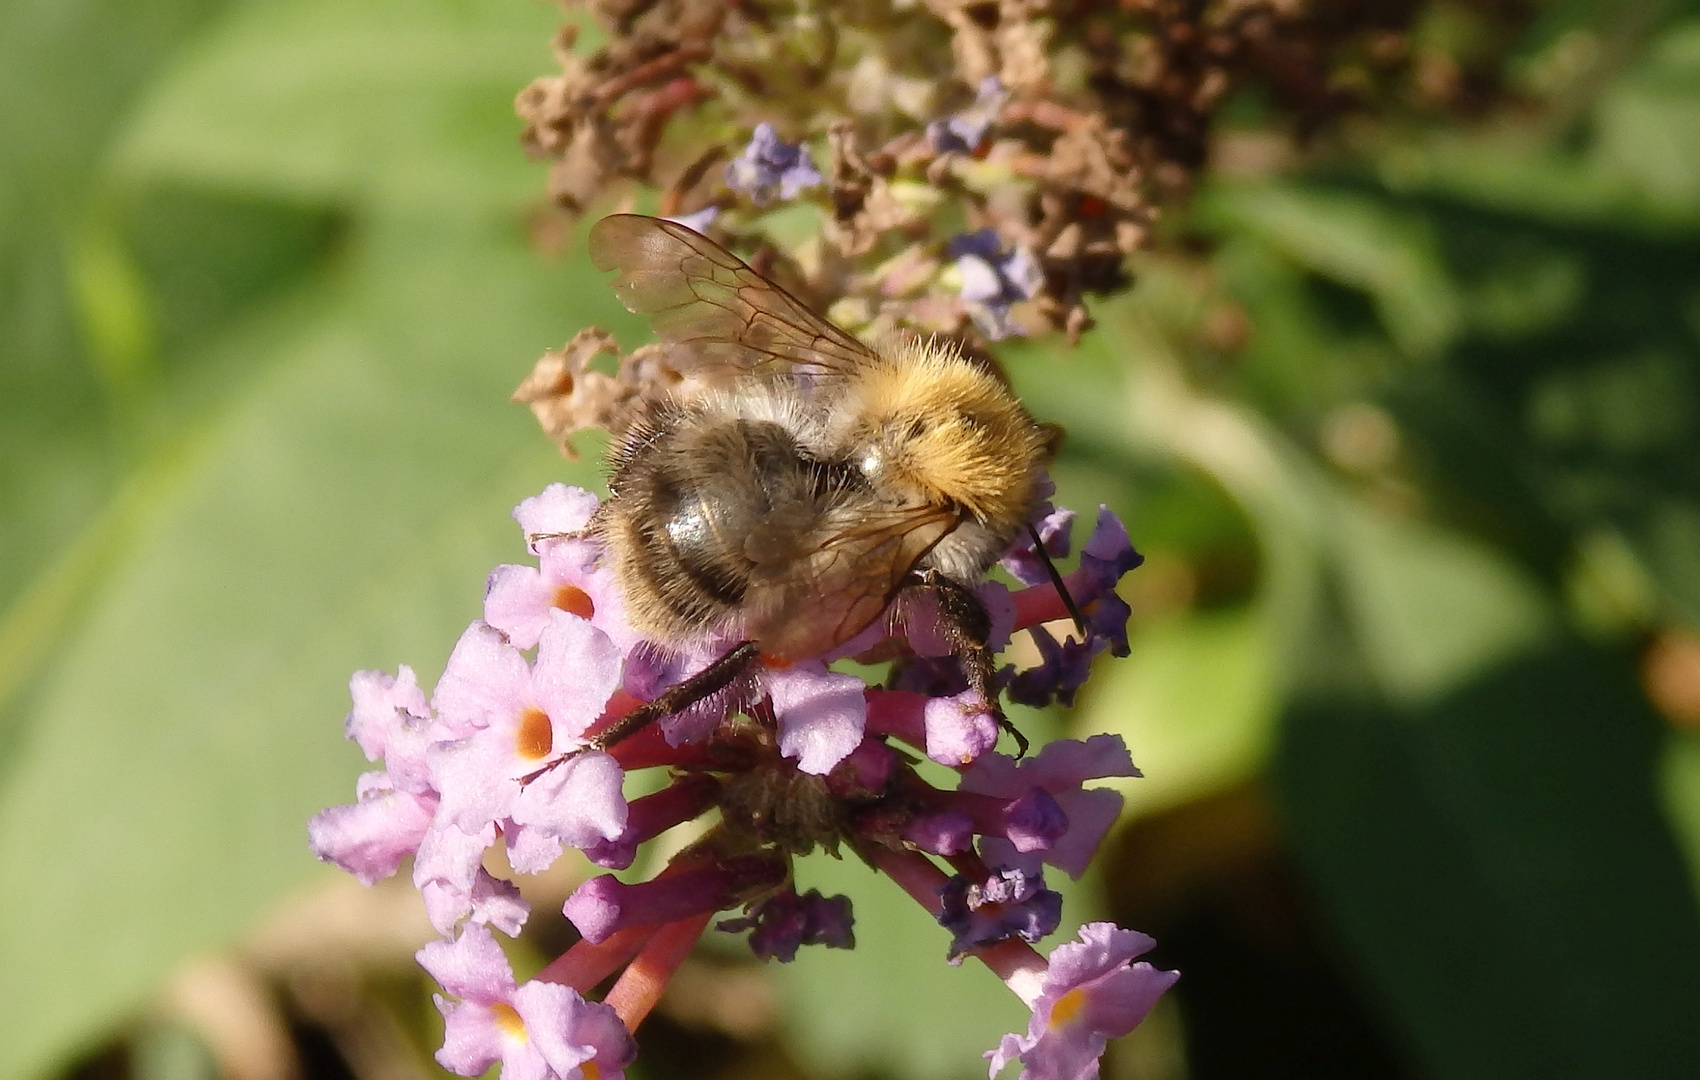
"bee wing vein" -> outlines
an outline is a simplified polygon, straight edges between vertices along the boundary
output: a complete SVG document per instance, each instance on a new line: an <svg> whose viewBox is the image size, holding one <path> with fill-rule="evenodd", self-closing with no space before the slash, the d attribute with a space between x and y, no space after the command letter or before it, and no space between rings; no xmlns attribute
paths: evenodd
<svg viewBox="0 0 1700 1080"><path fill-rule="evenodd" d="M631 311L649 316L658 335L681 345L698 346L694 356L707 365L723 364L736 370L766 373L785 366L812 365L842 376L876 359L866 344L810 311L806 305L711 240L673 222L635 215L613 215L598 222L589 235L592 261L599 269L620 271L613 287Z"/></svg>

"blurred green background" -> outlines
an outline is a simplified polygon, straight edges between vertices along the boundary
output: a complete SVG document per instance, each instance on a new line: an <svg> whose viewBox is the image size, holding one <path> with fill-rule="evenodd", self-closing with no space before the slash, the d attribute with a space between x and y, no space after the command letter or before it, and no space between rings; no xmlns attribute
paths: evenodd
<svg viewBox="0 0 1700 1080"><path fill-rule="evenodd" d="M1516 43L1492 43L1470 5L1423 4L1415 40L1434 73L1504 47L1510 99L1475 116L1362 123L1318 153L1298 150L1250 95L1221 121L1205 182L1079 348L1019 343L1002 353L1035 414L1068 428L1059 502L1117 508L1150 562L1130 579L1135 655L1103 666L1074 714L1024 718L1031 731L1120 732L1143 769L1097 875L1071 893L1071 912L1151 931L1184 979L1152 1020L1106 1059L1110 1077L1672 1077L1700 1075L1700 6L1565 0L1526 10ZM304 819L349 797L362 761L339 737L350 672L409 663L433 681L496 563L524 557L508 509L552 480L597 484L596 446L567 464L507 396L538 355L591 322L643 339L543 202L543 171L518 151L512 96L548 70L558 10L532 0L12 0L0 10L0 1026L0 1080L257 1080L430 1078L435 1013L409 955L426 933L405 889L362 893L308 856ZM965 1078L1024 1011L983 970L945 967L943 933L859 866L816 860L811 882L855 896L861 947L767 971L729 947L704 950L646 1031L637 1076ZM540 916L524 944L538 963L565 931Z"/></svg>

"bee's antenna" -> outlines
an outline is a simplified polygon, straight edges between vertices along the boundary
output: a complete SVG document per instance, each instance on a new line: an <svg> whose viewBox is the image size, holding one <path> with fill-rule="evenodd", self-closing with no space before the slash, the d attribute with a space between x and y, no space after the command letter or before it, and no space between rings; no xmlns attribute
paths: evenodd
<svg viewBox="0 0 1700 1080"><path fill-rule="evenodd" d="M1035 552L1043 563L1051 581L1063 602L1081 639L1085 640L1087 635L1083 616L1068 590L1062 577L1052 561L1036 528L1029 523L1028 531L1035 545Z"/></svg>

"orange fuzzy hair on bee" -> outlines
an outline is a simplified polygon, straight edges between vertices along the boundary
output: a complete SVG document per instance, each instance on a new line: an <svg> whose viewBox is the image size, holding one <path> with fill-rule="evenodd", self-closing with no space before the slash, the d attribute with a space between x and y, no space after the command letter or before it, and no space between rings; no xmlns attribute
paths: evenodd
<svg viewBox="0 0 1700 1080"><path fill-rule="evenodd" d="M859 374L854 413L880 437L887 476L931 504L960 507L993 531L1013 533L1024 522L1031 507L1035 479L1050 457L1049 440L1010 391L990 372L962 356L952 344L914 339L880 350L883 363L870 365Z"/></svg>

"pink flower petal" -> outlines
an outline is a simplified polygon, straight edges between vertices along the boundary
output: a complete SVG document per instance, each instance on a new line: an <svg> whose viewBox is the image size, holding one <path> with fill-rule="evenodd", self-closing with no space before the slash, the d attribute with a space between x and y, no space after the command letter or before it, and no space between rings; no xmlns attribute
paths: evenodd
<svg viewBox="0 0 1700 1080"><path fill-rule="evenodd" d="M784 669L768 670L765 683L778 720L780 750L785 756L796 758L801 772L824 775L856 748L863 738L866 719L865 684L857 677L829 671L819 661L805 661Z"/></svg>
<svg viewBox="0 0 1700 1080"><path fill-rule="evenodd" d="M437 687L433 702L436 711L454 733L486 727L496 717L515 714L529 703L530 671L524 656L504 639L500 632L483 622L474 622L461 637L450 657Z"/></svg>
<svg viewBox="0 0 1700 1080"><path fill-rule="evenodd" d="M488 927L470 923L454 941L434 941L420 949L416 955L417 962L449 993L464 999L487 1004L510 999L515 987L514 975L505 954Z"/></svg>
<svg viewBox="0 0 1700 1080"><path fill-rule="evenodd" d="M402 665L394 677L378 671L359 671L350 680L350 690L353 706L345 721L345 730L348 737L359 745L370 761L377 761L385 756L391 733L401 727L409 713L417 717L425 717L429 710L423 693L418 686L416 675L410 667Z"/></svg>
<svg viewBox="0 0 1700 1080"><path fill-rule="evenodd" d="M513 516L528 538L541 534L572 533L584 530L599 504L597 497L584 489L556 483L549 485L541 494L525 499L514 509Z"/></svg>
<svg viewBox="0 0 1700 1080"><path fill-rule="evenodd" d="M608 753L586 752L559 763L525 786L514 803L512 817L517 824L534 828L570 846L585 849L600 841L618 839L627 822L627 804L622 792L624 772Z"/></svg>
<svg viewBox="0 0 1700 1080"><path fill-rule="evenodd" d="M555 727L555 748L559 753L578 741L590 724L600 717L623 676L623 657L621 651L606 634L581 617L552 608L538 645L537 659L531 676L533 698L549 715Z"/></svg>
<svg viewBox="0 0 1700 1080"><path fill-rule="evenodd" d="M312 817L308 826L310 845L318 859L335 864L368 886L395 873L403 859L417 851L436 809L435 797L395 791L385 773L367 773L360 779L358 803L329 808Z"/></svg>
<svg viewBox="0 0 1700 1080"><path fill-rule="evenodd" d="M484 618L486 622L506 635L512 645L523 650L535 647L553 609L552 591L536 567L509 564L496 567L487 579L484 603Z"/></svg>

